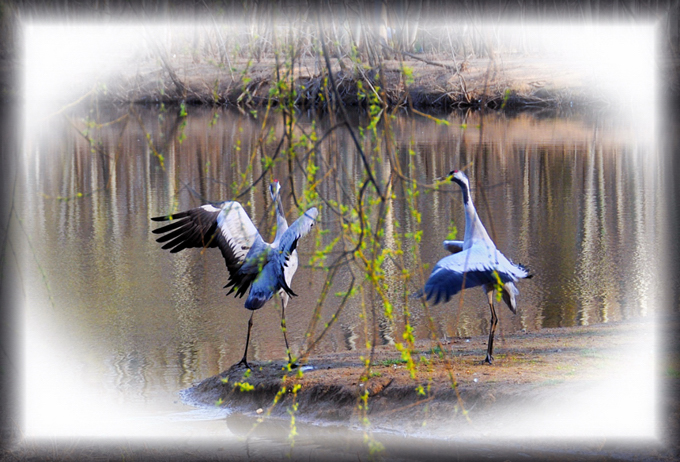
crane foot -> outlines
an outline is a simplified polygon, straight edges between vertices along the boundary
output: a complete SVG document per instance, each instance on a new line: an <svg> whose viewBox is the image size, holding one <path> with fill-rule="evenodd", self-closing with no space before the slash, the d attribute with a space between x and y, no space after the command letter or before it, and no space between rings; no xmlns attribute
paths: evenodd
<svg viewBox="0 0 680 462"><path fill-rule="evenodd" d="M483 360L483 364L489 364L489 365L493 364L494 358L490 355L488 353L484 361Z"/></svg>
<svg viewBox="0 0 680 462"><path fill-rule="evenodd" d="M238 367L236 366L244 365L246 369L250 369L250 365L247 362L245 356L240 362L236 363L233 367Z"/></svg>

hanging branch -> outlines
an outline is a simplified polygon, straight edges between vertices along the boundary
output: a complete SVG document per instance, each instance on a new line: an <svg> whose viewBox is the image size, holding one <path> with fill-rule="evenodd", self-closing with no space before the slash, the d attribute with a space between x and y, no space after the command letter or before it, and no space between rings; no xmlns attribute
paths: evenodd
<svg viewBox="0 0 680 462"><path fill-rule="evenodd" d="M370 181L374 186L382 201L386 200L380 188L371 171L368 161L349 121L349 118L343 103L336 86L332 71L327 49L323 39L322 30L319 12L317 10L317 22L319 34L319 38L321 42L322 50L326 66L328 71L331 88L336 99L336 101L341 110L344 119L344 123L348 130L361 157Z"/></svg>

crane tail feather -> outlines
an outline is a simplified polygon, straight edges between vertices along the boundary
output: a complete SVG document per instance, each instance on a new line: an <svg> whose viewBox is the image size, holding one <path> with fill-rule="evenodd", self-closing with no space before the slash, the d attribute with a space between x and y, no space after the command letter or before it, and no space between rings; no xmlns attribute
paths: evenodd
<svg viewBox="0 0 680 462"><path fill-rule="evenodd" d="M260 308L272 297L272 293L268 293L257 291L251 291L251 292L245 303L245 308L252 310L256 310Z"/></svg>

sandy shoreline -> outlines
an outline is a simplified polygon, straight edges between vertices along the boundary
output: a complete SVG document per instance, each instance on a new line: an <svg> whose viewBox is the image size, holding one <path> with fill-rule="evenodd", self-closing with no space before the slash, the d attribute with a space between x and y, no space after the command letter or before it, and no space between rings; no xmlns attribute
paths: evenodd
<svg viewBox="0 0 680 462"><path fill-rule="evenodd" d="M538 332L507 335L496 344L494 366L482 365L486 343L486 338L451 339L443 343L448 359L442 359L427 341L416 343L413 356L417 367L414 379L394 346L387 345L376 348L367 380L361 358L369 352L345 352L311 356L300 375L297 370L285 371L285 361L252 362L249 374L243 366L233 367L182 392L185 403L201 406L222 406L249 418L268 417L289 419L291 406L296 406L296 418L303 422L360 429L366 417L373 428L425 437L446 438L453 427L457 436L474 438L489 432L500 435L525 427L525 431L542 432L523 414L550 409L568 413L574 399L588 400L592 391L607 386L613 380L628 380L618 376L647 361L652 353L653 323L647 319L569 328L549 328ZM368 409L365 414L361 407L364 390L368 390ZM454 390L448 370L454 374L456 385ZM641 352L633 357L631 351Z"/></svg>

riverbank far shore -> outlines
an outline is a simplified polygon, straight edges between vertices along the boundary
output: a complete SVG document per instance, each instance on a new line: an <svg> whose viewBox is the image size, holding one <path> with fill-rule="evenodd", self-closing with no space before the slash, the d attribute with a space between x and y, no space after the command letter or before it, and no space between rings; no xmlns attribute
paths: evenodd
<svg viewBox="0 0 680 462"><path fill-rule="evenodd" d="M366 105L371 96L377 96L390 107L410 107L420 110L441 110L470 107L475 108L508 109L606 107L609 103L587 67L564 63L557 57L517 54L495 59L479 58L457 61L446 55L422 54L384 61L378 69L354 63L347 58L330 60L338 97L348 106ZM270 100L276 104L287 102L292 98L293 105L299 108L327 109L328 101L336 99L331 88L324 85L328 76L324 62L314 57L299 58L291 69L276 61L270 58L260 60L232 59L228 64L181 55L159 60L148 60L122 68L106 81L106 91L99 94L99 99L119 103L166 104L212 104L255 107L267 105ZM275 89L287 87L289 91L277 94ZM286 84L277 87L277 80Z"/></svg>

